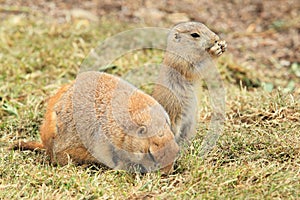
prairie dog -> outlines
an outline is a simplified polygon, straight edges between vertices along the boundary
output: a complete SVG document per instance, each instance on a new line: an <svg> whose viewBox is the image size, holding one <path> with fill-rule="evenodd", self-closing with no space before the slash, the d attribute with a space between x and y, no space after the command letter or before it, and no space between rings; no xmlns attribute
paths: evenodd
<svg viewBox="0 0 300 200"><path fill-rule="evenodd" d="M172 130L175 135L176 140L180 146L189 141L195 135L196 129L197 101L195 91L196 82L198 81L201 75L201 70L207 70L213 63L211 60L211 56L220 56L226 49L227 45L225 41L221 39L203 24L198 22L184 22L186 23L181 23L172 28L167 39L167 47L162 67L160 71L158 80L152 95L166 110L170 117Z"/></svg>
<svg viewBox="0 0 300 200"><path fill-rule="evenodd" d="M179 148L175 140L174 135L171 130L169 117L161 105L155 99L139 90L125 81L117 77L105 73L93 72L85 72L78 75L75 82L69 85L62 87L49 101L44 121L40 129L42 144L35 142L22 142L18 144L18 148L25 149L45 148L47 153L50 157L51 162L63 165L67 164L69 158L76 163L100 163L114 169L131 170L138 170L142 172L148 172L162 168L163 173L170 171L179 151Z"/></svg>

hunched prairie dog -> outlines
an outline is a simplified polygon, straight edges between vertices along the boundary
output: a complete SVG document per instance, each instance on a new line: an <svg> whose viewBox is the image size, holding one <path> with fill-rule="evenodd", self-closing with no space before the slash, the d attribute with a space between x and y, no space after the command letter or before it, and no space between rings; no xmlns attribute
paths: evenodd
<svg viewBox="0 0 300 200"><path fill-rule="evenodd" d="M67 164L69 159L76 163L100 163L114 169L131 170L138 170L142 172L146 172L162 168L162 172L168 172L172 169L172 165L177 156L179 149L171 130L169 117L163 108L155 99L139 90L125 81L117 77L105 73L93 72L85 72L78 75L75 82L61 88L49 101L44 121L40 129L42 144L37 142L19 142L15 148L34 150L35 148L45 149L52 163L63 165Z"/></svg>
<svg viewBox="0 0 300 200"><path fill-rule="evenodd" d="M172 28L167 39L167 48L157 83L154 88L152 96L165 108L170 117L172 130L175 135L176 140L180 146L190 141L195 134L196 130L197 102L195 91L196 82L198 81L201 76L201 70L206 70L213 65L211 58L211 56L220 56L226 49L227 45L225 41L221 39L203 24L198 22L184 22L186 23L181 23Z"/></svg>

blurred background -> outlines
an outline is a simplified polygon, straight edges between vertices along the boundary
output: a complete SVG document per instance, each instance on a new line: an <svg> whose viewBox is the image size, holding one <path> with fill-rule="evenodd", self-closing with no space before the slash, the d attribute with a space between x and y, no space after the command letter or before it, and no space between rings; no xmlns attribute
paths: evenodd
<svg viewBox="0 0 300 200"><path fill-rule="evenodd" d="M286 90L299 92L300 62L300 40L299 36L300 28L300 2L297 0L231 0L225 1L211 0L213 1L199 0L195 1L187 0L160 1L140 0L117 1L107 0L100 1L92 0L87 1L71 0L64 1L60 0L49 1L45 0L29 1L16 0L18 1L1 0L0 17L3 21L13 15L32 16L42 16L49 20L55 21L60 24L71 23L77 23L78 26L84 26L91 23L98 24L98 29L103 31L102 35L110 27L109 32L114 33L114 28L117 23L127 27L125 28L117 28L116 32L128 28L151 26L170 27L179 22L186 21L198 21L204 23L228 42L228 49L227 58L220 61L224 65L226 65L228 71L226 76L229 81L239 84L241 79L248 86L253 87L262 86L269 91L276 87L287 88Z"/></svg>

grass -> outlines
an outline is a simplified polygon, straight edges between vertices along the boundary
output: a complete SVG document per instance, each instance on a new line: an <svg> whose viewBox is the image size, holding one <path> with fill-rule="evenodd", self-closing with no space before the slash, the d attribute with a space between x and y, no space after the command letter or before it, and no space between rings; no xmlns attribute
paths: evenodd
<svg viewBox="0 0 300 200"><path fill-rule="evenodd" d="M168 176L163 176L159 172L143 175L104 169L93 166L75 166L71 164L64 166L51 166L45 153L12 151L6 148L18 139L39 140L39 127L43 118L46 99L61 85L75 78L80 64L90 50L99 41L120 31L128 29L131 25L105 20L98 23L91 23L85 20L77 19L63 23L34 14L25 15L11 15L0 22L0 103L0 199L17 199L21 198L36 199L150 199L286 199L296 199L300 197L300 110L298 93L277 89L267 93L252 73L237 69L230 52L219 60L219 66L227 91L227 120L222 134L216 146L209 156L203 160L198 155L202 139L206 133L210 118L209 99L205 90L199 94L201 109L198 134L188 152L178 158L175 172ZM141 66L162 61L163 52L148 50L136 52L119 59L114 64L118 67L108 70L112 74L123 75L134 66ZM241 76L249 79L240 82L235 80L245 80ZM297 78L292 80L298 83ZM294 71L299 69L295 66Z"/></svg>

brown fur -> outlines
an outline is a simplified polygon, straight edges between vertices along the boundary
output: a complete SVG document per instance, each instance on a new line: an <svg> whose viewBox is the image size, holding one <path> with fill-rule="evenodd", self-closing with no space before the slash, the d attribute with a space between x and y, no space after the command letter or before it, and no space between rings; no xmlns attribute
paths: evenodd
<svg viewBox="0 0 300 200"><path fill-rule="evenodd" d="M208 70L214 64L211 60L211 56L220 56L226 49L226 42L219 39L217 35L207 28L204 24L196 22L187 22L176 25L169 33L167 44L167 50L163 62L158 81L154 88L154 91L152 95L166 110L170 117L172 130L175 135L176 141L181 145L191 140L191 138L195 135L196 127L197 101L195 91L195 86L201 75L201 70ZM192 37L192 34L198 34L199 37Z"/></svg>
<svg viewBox="0 0 300 200"><path fill-rule="evenodd" d="M147 172L159 166L163 167L162 171L166 172L170 170L179 150L170 128L168 115L160 105L151 97L138 90L126 82L116 77L104 73L90 72L80 74L75 83L62 87L54 96L50 98L44 120L40 130L42 144L35 142L21 142L16 145L21 149L27 149L32 150L38 148L45 148L47 153L50 157L52 163L63 165L67 164L71 160L76 163L95 163L104 164L115 169L130 169L131 164L136 164L146 168Z"/></svg>

